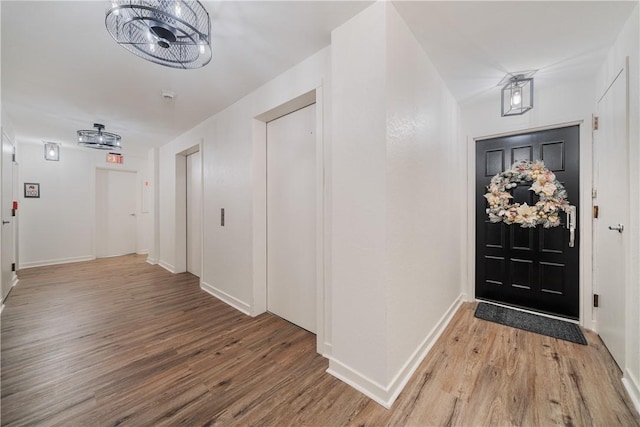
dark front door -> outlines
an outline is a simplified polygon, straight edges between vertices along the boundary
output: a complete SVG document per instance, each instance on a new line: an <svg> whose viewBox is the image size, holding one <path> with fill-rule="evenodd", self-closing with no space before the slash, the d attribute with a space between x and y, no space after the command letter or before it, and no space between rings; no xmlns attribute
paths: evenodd
<svg viewBox="0 0 640 427"><path fill-rule="evenodd" d="M575 319L579 318L579 237L576 229L574 246L570 248L566 214L561 213L559 227L544 228L540 225L534 228L523 228L519 224L491 223L486 212L487 202L484 196L488 184L493 176L511 167L514 162L521 160L540 160L556 175L556 179L566 187L569 202L579 211L579 125L562 128L478 141L476 145L476 298L484 299ZM531 206L539 200L536 194L528 189L532 183L522 183L512 190L512 203L526 203Z"/></svg>

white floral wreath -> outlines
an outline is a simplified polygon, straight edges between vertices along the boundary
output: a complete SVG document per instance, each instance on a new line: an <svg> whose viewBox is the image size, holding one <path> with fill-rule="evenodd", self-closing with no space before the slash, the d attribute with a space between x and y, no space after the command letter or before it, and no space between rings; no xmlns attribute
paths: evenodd
<svg viewBox="0 0 640 427"><path fill-rule="evenodd" d="M545 228L560 226L559 211L569 212L569 204L566 190L551 171L545 167L542 161L531 162L527 161L520 161L513 164L511 168L494 176L487 187L488 192L484 196L487 200L489 206L486 211L492 223L504 222L508 224L519 224L523 227L535 227L542 224ZM515 188L518 184L525 182L532 182L530 190L539 196L539 201L533 206L517 203L511 204L510 201L513 197L509 190Z"/></svg>

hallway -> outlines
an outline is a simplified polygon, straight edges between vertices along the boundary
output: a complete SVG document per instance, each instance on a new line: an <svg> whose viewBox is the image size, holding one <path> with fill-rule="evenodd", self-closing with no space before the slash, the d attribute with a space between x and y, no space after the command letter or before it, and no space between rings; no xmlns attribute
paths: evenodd
<svg viewBox="0 0 640 427"><path fill-rule="evenodd" d="M581 346L473 319L474 304L465 303L389 411L325 372L327 361L315 353L315 336L268 313L252 319L200 291L196 277L187 273L174 275L157 266L146 264L144 256L133 255L86 262L21 270L20 283L12 292L2 318L2 425L87 425L331 425L640 425L640 421L620 382L620 372L595 334L585 331L590 346Z"/></svg>

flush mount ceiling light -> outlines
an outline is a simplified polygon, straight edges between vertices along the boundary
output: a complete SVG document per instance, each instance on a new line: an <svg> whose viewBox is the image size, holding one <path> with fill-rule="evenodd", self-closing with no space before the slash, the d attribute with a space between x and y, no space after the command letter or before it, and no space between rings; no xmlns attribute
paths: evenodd
<svg viewBox="0 0 640 427"><path fill-rule="evenodd" d="M44 142L43 140L44 144L44 156L45 160L54 161L59 161L59 148L60 144L52 142Z"/></svg>
<svg viewBox="0 0 640 427"><path fill-rule="evenodd" d="M104 125L95 123L94 126L95 130L77 130L78 144L87 147L106 150L121 149L121 136L113 133L102 131L105 127Z"/></svg>
<svg viewBox="0 0 640 427"><path fill-rule="evenodd" d="M212 59L211 42L211 25L208 12L199 1L191 0L110 0L107 5L105 21L106 28L116 42L134 54L152 62L173 68L188 69L200 68L208 64Z"/></svg>
<svg viewBox="0 0 640 427"><path fill-rule="evenodd" d="M501 93L501 113L503 117L507 116L522 115L533 108L533 76L534 71L527 74L523 73L507 75L503 80L508 82L503 86Z"/></svg>

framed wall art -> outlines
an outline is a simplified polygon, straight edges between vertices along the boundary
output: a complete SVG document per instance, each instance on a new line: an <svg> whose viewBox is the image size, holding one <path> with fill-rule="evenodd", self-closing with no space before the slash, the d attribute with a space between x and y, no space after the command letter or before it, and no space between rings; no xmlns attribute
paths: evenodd
<svg viewBox="0 0 640 427"><path fill-rule="evenodd" d="M24 197L27 198L40 198L40 184L38 183L24 183Z"/></svg>

